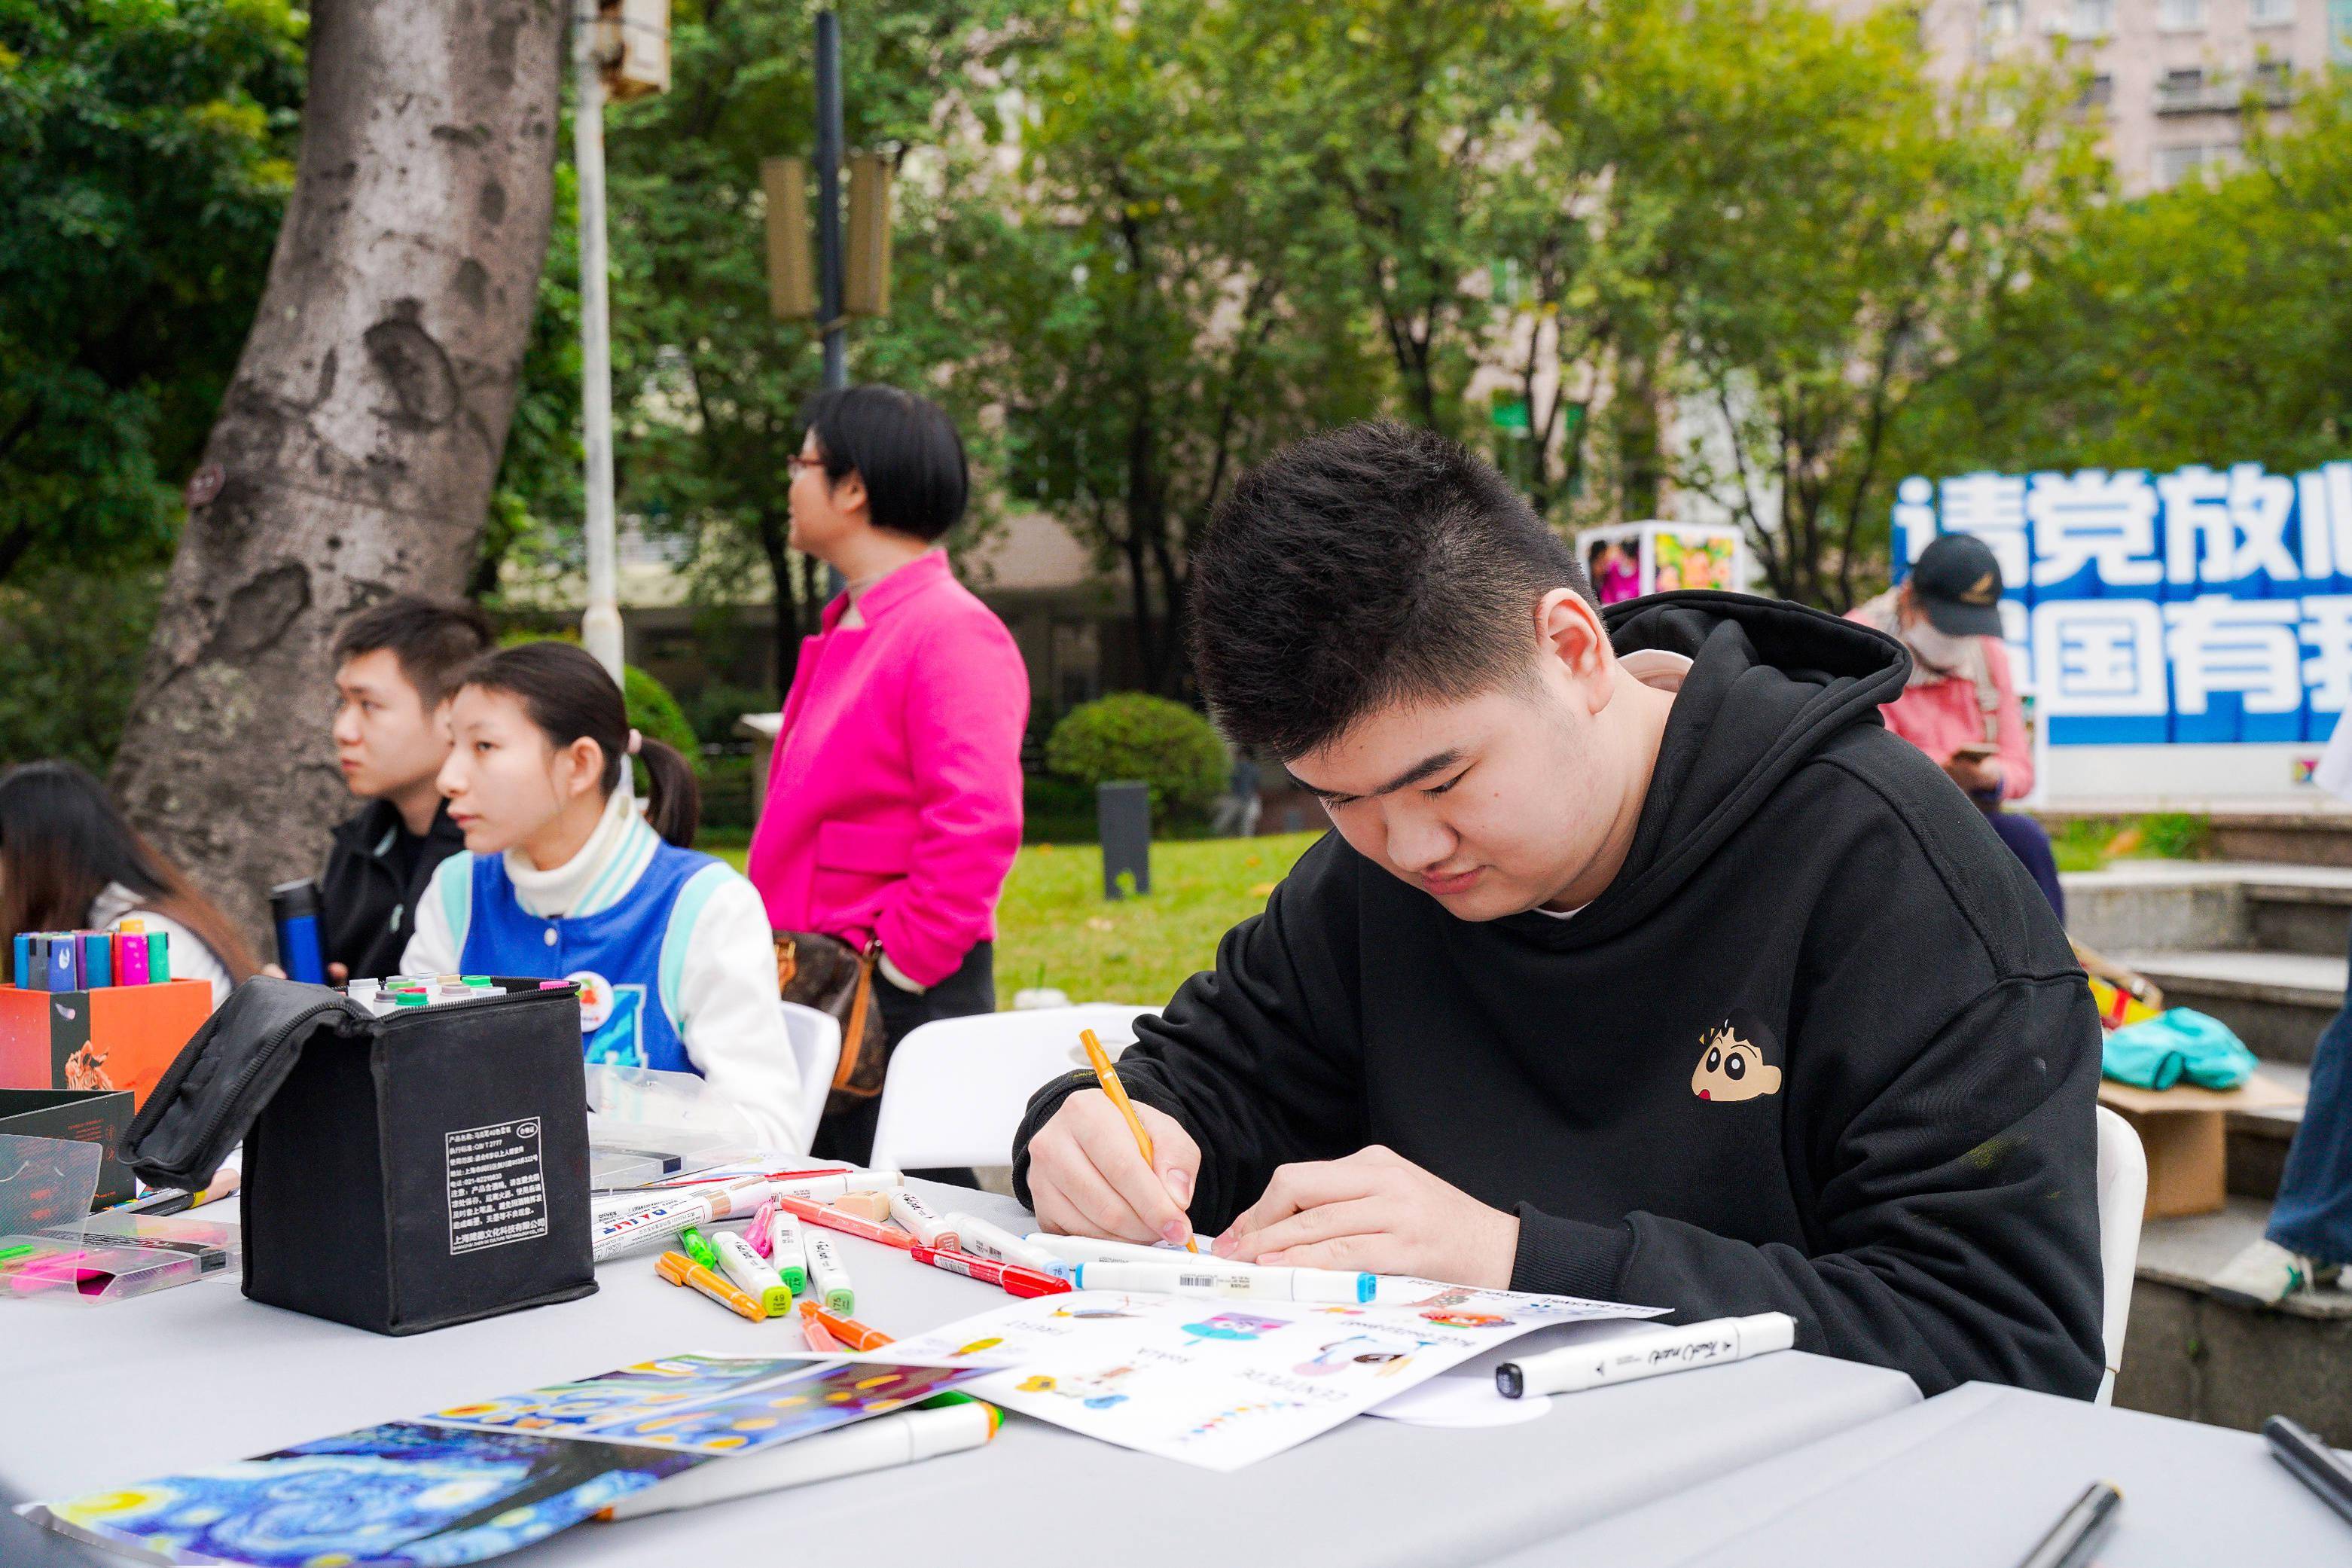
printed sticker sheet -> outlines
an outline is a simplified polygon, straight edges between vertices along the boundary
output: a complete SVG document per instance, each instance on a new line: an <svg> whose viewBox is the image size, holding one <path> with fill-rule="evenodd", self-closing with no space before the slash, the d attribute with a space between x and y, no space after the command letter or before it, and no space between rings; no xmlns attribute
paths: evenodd
<svg viewBox="0 0 2352 1568"><path fill-rule="evenodd" d="M1660 1315L1660 1309L1389 1279L1381 1281L1381 1300L1356 1306L1202 1299L1094 1289L1026 1300L891 1345L887 1353L916 1361L1004 1368L971 1385L973 1395L1103 1440L1216 1470L1234 1470L1306 1440L1450 1367L1528 1331L1553 1324Z"/></svg>
<svg viewBox="0 0 2352 1568"><path fill-rule="evenodd" d="M24 1505L19 1511L51 1529L155 1563L254 1564L256 1568L461 1568L512 1551L584 1521L622 1497L710 1460L764 1448L890 1411L980 1377L985 1368L688 1353L383 1424L246 1459L70 1500Z"/></svg>

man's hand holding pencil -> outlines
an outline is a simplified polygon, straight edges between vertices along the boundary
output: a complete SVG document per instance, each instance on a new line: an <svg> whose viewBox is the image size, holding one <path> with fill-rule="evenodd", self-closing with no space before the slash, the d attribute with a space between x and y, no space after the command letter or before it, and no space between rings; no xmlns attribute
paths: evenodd
<svg viewBox="0 0 2352 1568"><path fill-rule="evenodd" d="M1036 1215L1045 1231L1150 1244L1156 1241L1189 1242L1192 1233L1187 1212L1202 1157L1196 1142L1173 1119L1149 1105L1134 1104L1133 1110L1151 1140L1152 1158L1146 1160L1120 1109L1100 1089L1073 1093L1031 1142L1029 1182Z"/></svg>

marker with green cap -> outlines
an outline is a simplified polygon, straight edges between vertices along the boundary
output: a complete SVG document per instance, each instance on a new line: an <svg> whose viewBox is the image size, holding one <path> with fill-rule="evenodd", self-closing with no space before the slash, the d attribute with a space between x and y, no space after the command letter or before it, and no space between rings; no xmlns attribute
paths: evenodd
<svg viewBox="0 0 2352 1568"><path fill-rule="evenodd" d="M720 1272L740 1289L760 1301L772 1318L791 1312L793 1294L775 1270L758 1256L741 1234L729 1231L718 1233L715 1248L721 1264Z"/></svg>
<svg viewBox="0 0 2352 1568"><path fill-rule="evenodd" d="M719 1254L697 1226L688 1226L679 1234L679 1243L694 1261L715 1272L723 1272Z"/></svg>
<svg viewBox="0 0 2352 1568"><path fill-rule="evenodd" d="M149 984L163 984L172 979L167 932L155 931L145 934L148 950L147 975Z"/></svg>

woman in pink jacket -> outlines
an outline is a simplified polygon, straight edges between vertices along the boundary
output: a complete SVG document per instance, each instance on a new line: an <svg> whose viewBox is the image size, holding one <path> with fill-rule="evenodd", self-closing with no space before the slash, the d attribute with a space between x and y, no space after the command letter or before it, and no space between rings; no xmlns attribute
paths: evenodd
<svg viewBox="0 0 2352 1568"><path fill-rule="evenodd" d="M962 515L968 486L964 453L950 419L930 401L890 387L865 386L823 395L812 405L789 496L792 545L841 572L847 591L825 607L820 633L803 641L747 868L776 929L824 931L862 948L870 935L882 946L875 991L891 1046L926 1021L993 1011L992 915L1022 832L1021 744L1029 706L1026 670L1013 637L998 617L954 579L939 541ZM862 1163L870 1150L878 1100L821 1124L814 1152Z"/></svg>

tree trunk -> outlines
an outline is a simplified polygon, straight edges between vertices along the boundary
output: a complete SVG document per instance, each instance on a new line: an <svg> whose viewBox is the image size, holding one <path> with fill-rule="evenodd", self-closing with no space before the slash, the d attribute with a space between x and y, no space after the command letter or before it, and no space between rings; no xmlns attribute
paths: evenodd
<svg viewBox="0 0 2352 1568"><path fill-rule="evenodd" d="M308 95L298 175L256 319L205 450L134 707L114 767L114 784L131 816L245 928L259 932L269 884L317 872L331 824L353 809L332 759L331 642L352 611L399 591L453 596L465 587L513 409L550 226L565 12L552 0L317 0L310 11Z"/></svg>

